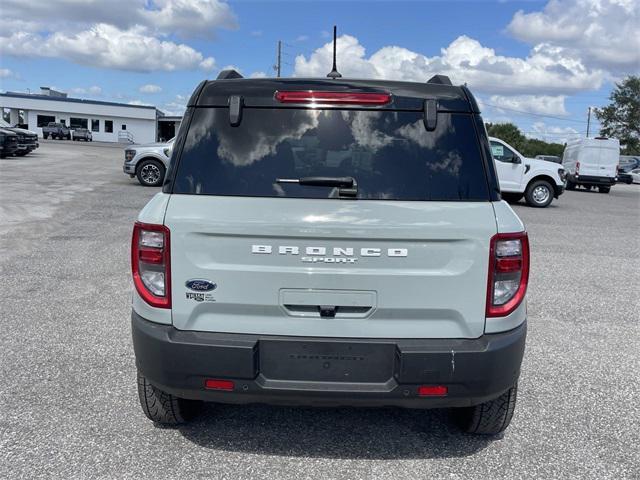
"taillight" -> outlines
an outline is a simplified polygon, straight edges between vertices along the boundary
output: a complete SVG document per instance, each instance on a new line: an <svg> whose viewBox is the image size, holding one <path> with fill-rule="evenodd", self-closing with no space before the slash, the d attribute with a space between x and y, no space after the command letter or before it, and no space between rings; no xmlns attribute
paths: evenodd
<svg viewBox="0 0 640 480"><path fill-rule="evenodd" d="M486 317L500 317L509 315L518 307L524 298L527 287L529 271L529 248L528 237L526 232L507 234L498 234L492 237L490 244L490 253L488 279Z"/></svg>
<svg viewBox="0 0 640 480"><path fill-rule="evenodd" d="M580 166L580 162L578 162L580 161L576 162L576 167L575 174L577 175L579 172Z"/></svg>
<svg viewBox="0 0 640 480"><path fill-rule="evenodd" d="M276 91L275 96L276 100L282 103L301 103L324 104L339 104L343 105L347 104L366 105L384 105L390 103L391 99L391 95L387 93L355 92L335 92L306 90L304 91Z"/></svg>
<svg viewBox="0 0 640 480"><path fill-rule="evenodd" d="M138 293L149 305L159 308L171 308L170 283L170 232L167 226L135 222L132 239L131 255L133 282Z"/></svg>

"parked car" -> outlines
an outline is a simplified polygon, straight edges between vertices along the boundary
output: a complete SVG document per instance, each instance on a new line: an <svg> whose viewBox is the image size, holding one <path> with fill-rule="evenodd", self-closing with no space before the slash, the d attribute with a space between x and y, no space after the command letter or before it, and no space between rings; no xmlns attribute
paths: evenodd
<svg viewBox="0 0 640 480"><path fill-rule="evenodd" d="M14 155L21 156L26 155L39 147L38 137L36 132L31 131L16 126L12 127L7 122L0 118L0 128L14 132L17 136L18 145Z"/></svg>
<svg viewBox="0 0 640 480"><path fill-rule="evenodd" d="M547 207L564 192L565 182L565 173L562 167L554 163L534 158L527 158L506 142L498 138L490 137L491 151L494 159L503 198L510 202L518 202L524 197L528 205L535 207Z"/></svg>
<svg viewBox="0 0 640 480"><path fill-rule="evenodd" d="M141 409L157 424L178 424L192 417L198 400L242 404L254 403L409 407L419 409L455 406L460 421L470 433L495 434L505 429L513 416L526 332L525 296L529 269L529 247L524 225L501 197L490 147L476 101L466 86L455 86L444 76L418 83L375 80L289 79L242 79L237 72L222 71L217 80L201 82L190 99L163 188L141 211L133 229L132 248L133 302L132 325Z"/></svg>
<svg viewBox="0 0 640 480"><path fill-rule="evenodd" d="M85 141L92 141L92 135L91 131L85 128L75 128L72 135L74 141L84 140Z"/></svg>
<svg viewBox="0 0 640 480"><path fill-rule="evenodd" d="M561 157L549 155L536 155L536 159L547 161L560 164L562 163L562 161Z"/></svg>
<svg viewBox="0 0 640 480"><path fill-rule="evenodd" d="M158 186L162 184L169 164L170 155L174 140L174 137L167 142L146 144L144 145L131 145L125 148L124 152L125 156L125 161L123 167L124 173L129 175L131 178L136 177L141 185L146 186Z"/></svg>
<svg viewBox="0 0 640 480"><path fill-rule="evenodd" d="M620 155L619 160L619 168L621 171L628 172L632 170L640 167L640 156Z"/></svg>
<svg viewBox="0 0 640 480"><path fill-rule="evenodd" d="M632 176L632 180L634 184L640 184L640 168L638 168L631 171L630 174Z"/></svg>
<svg viewBox="0 0 640 480"><path fill-rule="evenodd" d="M568 142L563 155L563 165L567 173L567 190L574 190L578 185L589 189L598 187L600 193L609 193L611 186L616 183L620 152L619 140L615 139L597 137L595 138L583 138Z"/></svg>
<svg viewBox="0 0 640 480"><path fill-rule="evenodd" d="M18 148L18 136L16 133L4 128L0 128L0 158L4 158L15 154Z"/></svg>
<svg viewBox="0 0 640 480"><path fill-rule="evenodd" d="M50 122L48 125L42 128L44 138L47 139L50 137L53 139L62 139L64 138L70 140L71 138L71 130L67 126L62 123Z"/></svg>

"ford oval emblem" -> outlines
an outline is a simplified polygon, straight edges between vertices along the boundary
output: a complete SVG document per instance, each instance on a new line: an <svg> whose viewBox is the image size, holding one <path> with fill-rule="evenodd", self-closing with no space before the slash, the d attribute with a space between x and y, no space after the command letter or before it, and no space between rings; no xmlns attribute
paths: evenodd
<svg viewBox="0 0 640 480"><path fill-rule="evenodd" d="M217 285L214 283L204 279L192 279L185 282L186 287L193 291L200 292L206 292L211 291L217 288Z"/></svg>

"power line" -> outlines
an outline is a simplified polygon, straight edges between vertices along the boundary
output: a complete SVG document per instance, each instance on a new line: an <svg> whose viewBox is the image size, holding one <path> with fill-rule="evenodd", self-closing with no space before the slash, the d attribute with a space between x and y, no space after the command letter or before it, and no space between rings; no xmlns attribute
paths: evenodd
<svg viewBox="0 0 640 480"><path fill-rule="evenodd" d="M525 115L533 116L538 117L550 118L562 121L566 121L583 124L588 123L585 121L568 118L552 115L535 113L501 106L493 104L485 103L483 101L482 105L483 105L503 110L515 112Z"/></svg>

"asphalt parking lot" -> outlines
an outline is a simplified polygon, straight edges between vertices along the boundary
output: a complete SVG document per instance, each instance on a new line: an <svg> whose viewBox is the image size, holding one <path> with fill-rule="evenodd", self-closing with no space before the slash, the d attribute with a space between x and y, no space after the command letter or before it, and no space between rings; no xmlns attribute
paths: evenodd
<svg viewBox="0 0 640 480"><path fill-rule="evenodd" d="M122 147L50 141L28 157L0 159L0 317L0 478L293 478L297 480L315 478L640 478L640 382L640 185L617 185L609 195L579 191L566 193L548 209L515 208L528 227L532 250L532 269L529 293L529 336L514 421L502 438L493 439L460 434L445 412L386 409L302 409L260 406L209 406L195 423L177 429L157 428L145 418L138 404L130 329L129 243L132 224L139 210L158 189L143 188L122 173Z"/></svg>

